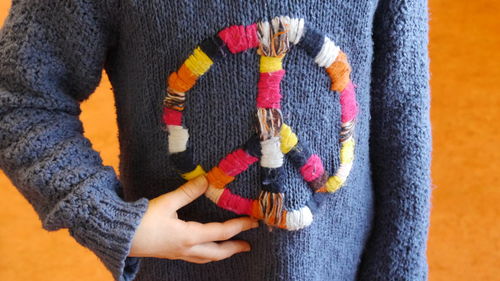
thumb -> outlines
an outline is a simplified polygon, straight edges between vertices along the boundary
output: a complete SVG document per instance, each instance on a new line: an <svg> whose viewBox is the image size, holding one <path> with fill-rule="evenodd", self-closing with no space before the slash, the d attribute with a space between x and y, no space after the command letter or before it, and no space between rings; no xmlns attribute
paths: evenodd
<svg viewBox="0 0 500 281"><path fill-rule="evenodd" d="M205 193L208 187L208 181L204 175L201 175L191 180L190 180L174 190L164 195L168 198L168 207L175 210L179 209L195 200L197 198Z"/></svg>

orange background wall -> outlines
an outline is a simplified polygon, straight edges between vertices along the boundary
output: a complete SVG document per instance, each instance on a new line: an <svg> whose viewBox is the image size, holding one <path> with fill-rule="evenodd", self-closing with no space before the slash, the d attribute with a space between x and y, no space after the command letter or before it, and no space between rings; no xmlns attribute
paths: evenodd
<svg viewBox="0 0 500 281"><path fill-rule="evenodd" d="M500 183L500 85L500 19L500 1L487 0L465 1L461 0L451 1L430 0L431 36L430 52L431 56L431 67L433 142L433 178L432 213L428 252L431 281L446 280L495 280L500 273ZM49 233L41 228L41 224L32 208L0 170L0 276L0 280L76 280L112 280L111 276L100 262L90 251L76 243L65 229ZM118 148L113 97L106 76L100 86L90 99L82 104L82 118L85 128L85 136L92 141L94 149L100 152L105 164L118 168ZM11 0L0 0L0 19L2 23L8 12Z"/></svg>

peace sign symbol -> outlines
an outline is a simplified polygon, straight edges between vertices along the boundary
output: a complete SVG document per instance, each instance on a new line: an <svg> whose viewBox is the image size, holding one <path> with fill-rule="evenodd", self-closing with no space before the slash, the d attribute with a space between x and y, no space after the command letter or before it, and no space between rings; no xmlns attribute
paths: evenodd
<svg viewBox="0 0 500 281"><path fill-rule="evenodd" d="M355 140L354 132L358 110L354 86L350 78L351 68L346 55L332 40L305 23L303 19L280 16L269 21L261 21L247 26L235 25L224 28L215 35L202 41L176 72L172 72L167 79L166 95L163 101L163 119L168 135L168 152L176 169L186 181L204 174L210 183L205 196L220 207L238 214L245 214L263 220L267 225L292 230L297 230L310 225L313 220L313 213L322 203L317 194L325 192L333 193L343 186L347 179L353 165ZM246 51L257 47L257 53L260 57L260 76L257 86L255 134L244 144L227 155L214 167L207 172L193 161L193 155L188 143L189 137L188 130L183 124L182 113L185 109L186 93L195 85L198 78L207 72L213 64L228 55ZM325 68L331 80L331 90L339 92L341 109L340 154L340 166L332 176L325 170L320 157L312 152L304 141L300 140L290 127L284 123L281 108L281 98L280 83L285 73L281 62L293 45L303 48L314 60L318 66ZM285 156L291 161L313 192L310 200L303 206L295 210L285 210L283 202L287 189L283 184L283 165ZM259 160L263 175L260 194L257 199L244 198L233 193L226 186L251 165Z"/></svg>

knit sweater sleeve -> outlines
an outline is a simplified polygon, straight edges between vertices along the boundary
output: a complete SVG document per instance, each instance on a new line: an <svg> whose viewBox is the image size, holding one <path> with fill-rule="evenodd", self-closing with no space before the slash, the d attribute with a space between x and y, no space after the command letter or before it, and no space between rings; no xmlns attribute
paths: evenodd
<svg viewBox="0 0 500 281"><path fill-rule="evenodd" d="M375 196L375 213L373 229L360 267L359 280L427 280L428 270L426 249L429 221L431 181L430 176L431 143L429 69L428 46L428 8L427 0L381 0L377 9L374 21L374 58L372 66L371 101L371 128L370 155Z"/></svg>
<svg viewBox="0 0 500 281"><path fill-rule="evenodd" d="M0 32L0 167L13 184L32 206L39 217L43 228L49 231L67 228L76 241L90 250L100 259L116 280L132 280L138 270L140 258L128 257L133 235L148 205L148 199L142 198L134 202L127 202L122 199L122 187L112 167L103 165L100 154L92 148L92 144L83 134L83 127L79 117L81 104L96 88L100 80L107 50L113 42L109 26L104 20L108 18L108 3L104 1L60 0L18 0L13 2L9 15Z"/></svg>

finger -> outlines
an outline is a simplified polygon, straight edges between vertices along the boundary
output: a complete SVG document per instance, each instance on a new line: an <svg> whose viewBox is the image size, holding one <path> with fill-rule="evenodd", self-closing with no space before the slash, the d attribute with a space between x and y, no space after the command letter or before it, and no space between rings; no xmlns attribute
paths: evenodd
<svg viewBox="0 0 500 281"><path fill-rule="evenodd" d="M231 241L217 242L210 242L198 244L191 247L187 250L186 255L201 259L208 259L212 261L222 260L231 256L237 253L248 251L251 249L250 245L248 242L241 240L229 240Z"/></svg>
<svg viewBox="0 0 500 281"><path fill-rule="evenodd" d="M165 197L168 201L167 205L175 210L179 209L195 200L199 196L203 195L208 187L208 182L205 176L201 175L187 182L176 189L172 191L165 194Z"/></svg>
<svg viewBox="0 0 500 281"><path fill-rule="evenodd" d="M241 217L237 218L230 219L224 222L219 222L201 223L193 221L186 221L186 229L185 233L189 233L186 239L188 240L188 244L193 245L206 242L218 241L230 239L232 237L243 231L245 231L259 226L258 220L251 217Z"/></svg>
<svg viewBox="0 0 500 281"><path fill-rule="evenodd" d="M190 257L185 257L181 258L181 259L189 262L201 264L210 262L213 260L208 259L204 259L196 257L194 257L188 256Z"/></svg>

